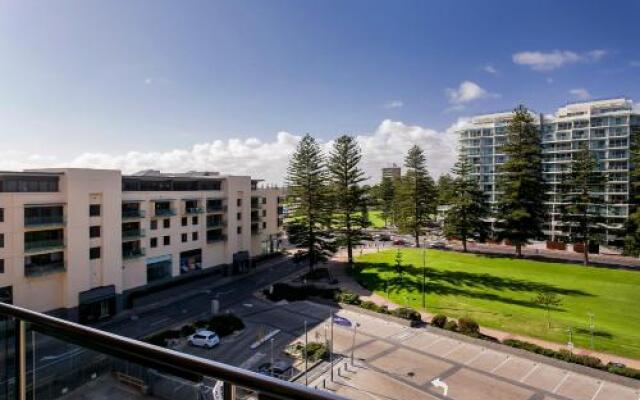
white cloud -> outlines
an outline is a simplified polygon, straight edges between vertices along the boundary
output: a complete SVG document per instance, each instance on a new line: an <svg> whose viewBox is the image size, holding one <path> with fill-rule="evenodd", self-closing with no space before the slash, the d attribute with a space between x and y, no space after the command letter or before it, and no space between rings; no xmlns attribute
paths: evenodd
<svg viewBox="0 0 640 400"><path fill-rule="evenodd" d="M393 109L400 108L404 106L404 103L400 100L391 100L384 105L384 108L389 109Z"/></svg>
<svg viewBox="0 0 640 400"><path fill-rule="evenodd" d="M144 79L144 83L145 85L149 85L153 83L153 79L148 77Z"/></svg>
<svg viewBox="0 0 640 400"><path fill-rule="evenodd" d="M546 81L548 84L552 84L554 81L554 79L550 77L548 77L547 76Z"/></svg>
<svg viewBox="0 0 640 400"><path fill-rule="evenodd" d="M569 89L569 93L577 99L580 100L587 100L591 98L592 97L590 93L586 89L582 88L575 88L570 90Z"/></svg>
<svg viewBox="0 0 640 400"><path fill-rule="evenodd" d="M498 70L494 67L492 65L488 64L489 65L485 65L483 68L484 71L492 75L498 75Z"/></svg>
<svg viewBox="0 0 640 400"><path fill-rule="evenodd" d="M608 53L604 50L599 49L582 53L578 53L573 51L561 50L555 50L551 52L529 51L520 52L513 54L512 58L514 63L527 66L536 71L550 71L561 67L565 65L586 62L596 62L603 58Z"/></svg>
<svg viewBox="0 0 640 400"><path fill-rule="evenodd" d="M218 171L224 174L241 175L249 175L274 183L283 183L289 157L295 149L300 137L286 132L278 132L274 138L265 141L256 138L217 140L212 142L196 144L189 148L175 149L162 152L147 152L133 151L122 154L92 153L85 153L69 160L63 160L54 156L38 155L12 151L0 151L0 170L19 170L33 168L58 167L98 168L119 169L128 174L147 169L156 169L166 172L183 172L191 170L204 171ZM376 181L380 178L380 169L391 162L402 164L407 151L414 143L422 146L425 151L429 168L434 178L450 170L456 158L456 149L457 139L454 133L455 128L459 122L442 132L419 126L410 126L398 121L383 120L373 133L356 135L363 151L363 167L368 175ZM328 152L332 142L324 142L322 147Z"/></svg>
<svg viewBox="0 0 640 400"><path fill-rule="evenodd" d="M640 60L633 60L629 62L629 66L634 67L640 67Z"/></svg>
<svg viewBox="0 0 640 400"><path fill-rule="evenodd" d="M470 81L463 81L457 89L451 88L445 89L445 94L448 98L451 104L461 104L470 102L476 100L491 97L498 97L498 95L490 93L481 87L477 83Z"/></svg>

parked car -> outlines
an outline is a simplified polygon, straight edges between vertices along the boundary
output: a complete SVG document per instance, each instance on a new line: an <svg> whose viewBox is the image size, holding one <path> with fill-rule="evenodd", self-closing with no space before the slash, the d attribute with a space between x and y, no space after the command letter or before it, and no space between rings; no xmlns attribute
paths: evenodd
<svg viewBox="0 0 640 400"><path fill-rule="evenodd" d="M626 368L626 366L624 363L616 362L608 362L607 365L608 368Z"/></svg>
<svg viewBox="0 0 640 400"><path fill-rule="evenodd" d="M285 360L275 360L273 365L269 362L263 363L258 367L257 372L263 375L271 376L276 377L282 377L286 375L290 371L292 367L292 362Z"/></svg>
<svg viewBox="0 0 640 400"><path fill-rule="evenodd" d="M446 242L442 241L433 241L435 242L430 242L428 245L429 248L436 249L446 249L447 247L447 246Z"/></svg>
<svg viewBox="0 0 640 400"><path fill-rule="evenodd" d="M196 332L188 337L188 344L192 346L201 347L210 349L214 347L220 343L220 340L218 336L215 332L206 330Z"/></svg>
<svg viewBox="0 0 640 400"><path fill-rule="evenodd" d="M391 237L389 235L385 234L382 234L374 236L374 238L380 241L386 242L387 241L391 241Z"/></svg>
<svg viewBox="0 0 640 400"><path fill-rule="evenodd" d="M393 245L400 246L405 246L409 243L403 239L397 239L393 241Z"/></svg>

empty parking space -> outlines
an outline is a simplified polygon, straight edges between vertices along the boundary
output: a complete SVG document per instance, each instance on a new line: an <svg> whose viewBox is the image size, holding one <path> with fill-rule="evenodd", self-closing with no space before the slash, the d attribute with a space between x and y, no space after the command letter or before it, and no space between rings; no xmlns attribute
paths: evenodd
<svg viewBox="0 0 640 400"><path fill-rule="evenodd" d="M449 377L446 382L449 384L449 397L456 400L522 400L529 399L534 393L534 392L515 385L494 379L474 371L463 369Z"/></svg>
<svg viewBox="0 0 640 400"><path fill-rule="evenodd" d="M451 339L447 338L443 338L442 340L430 343L422 349L425 352L438 356L443 356L456 350L463 344L458 341Z"/></svg>
<svg viewBox="0 0 640 400"><path fill-rule="evenodd" d="M600 382L593 378L581 375L571 374L558 388L555 393L576 400L593 400L600 385Z"/></svg>
<svg viewBox="0 0 640 400"><path fill-rule="evenodd" d="M493 371L494 374L516 381L520 381L524 378L536 368L536 363L529 360L524 359L516 357L511 357L507 363Z"/></svg>
<svg viewBox="0 0 640 400"><path fill-rule="evenodd" d="M409 350L399 349L374 360L370 363L380 369L391 372L396 375L419 384L424 384L436 377L440 376L445 372L454 366L453 364L415 353Z"/></svg>
<svg viewBox="0 0 640 400"><path fill-rule="evenodd" d="M553 391L568 372L548 365L539 365L537 368L522 380L526 384L549 392Z"/></svg>
<svg viewBox="0 0 640 400"><path fill-rule="evenodd" d="M473 359L478 356L482 354L482 349L478 346L470 344L466 344L459 347L445 357L459 363L465 363L468 361Z"/></svg>
<svg viewBox="0 0 640 400"><path fill-rule="evenodd" d="M640 389L635 390L630 388L607 382L606 382L600 391L593 400L636 400L640 399Z"/></svg>
<svg viewBox="0 0 640 400"><path fill-rule="evenodd" d="M507 361L509 357L508 355L491 350L486 350L477 358L467 365L472 367L487 371L491 371Z"/></svg>

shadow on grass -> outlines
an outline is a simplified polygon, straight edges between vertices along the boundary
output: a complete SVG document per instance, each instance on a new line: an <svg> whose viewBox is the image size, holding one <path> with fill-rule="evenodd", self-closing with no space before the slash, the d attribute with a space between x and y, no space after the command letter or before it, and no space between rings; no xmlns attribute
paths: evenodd
<svg viewBox="0 0 640 400"><path fill-rule="evenodd" d="M564 288L544 283L504 277L482 273L474 273L458 271L438 270L428 267L424 269L411 266L403 266L403 279L397 277L393 266L385 263L358 263L354 276L358 281L369 290L393 293L397 293L403 290L414 290L420 292L422 288L422 275L426 272L427 286L426 294L435 294L443 296L457 296L480 299L518 305L532 308L547 309L543 306L535 303L533 298L537 292L546 292L566 296L594 296L581 290ZM505 291L530 293L532 298L528 300L517 299L488 291ZM382 273L392 272L392 276L388 281L381 277ZM551 311L565 311L561 308L552 307Z"/></svg>

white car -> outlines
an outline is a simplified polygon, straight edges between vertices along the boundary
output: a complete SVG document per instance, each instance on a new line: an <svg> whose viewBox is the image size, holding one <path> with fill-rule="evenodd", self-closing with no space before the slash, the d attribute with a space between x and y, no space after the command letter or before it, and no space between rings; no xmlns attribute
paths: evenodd
<svg viewBox="0 0 640 400"><path fill-rule="evenodd" d="M220 340L218 336L215 332L204 330L192 334L188 338L188 344L192 346L208 348L209 349L214 347L220 343Z"/></svg>

